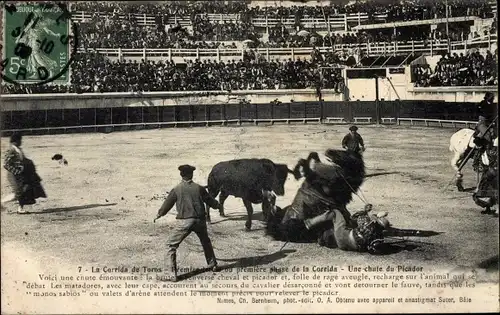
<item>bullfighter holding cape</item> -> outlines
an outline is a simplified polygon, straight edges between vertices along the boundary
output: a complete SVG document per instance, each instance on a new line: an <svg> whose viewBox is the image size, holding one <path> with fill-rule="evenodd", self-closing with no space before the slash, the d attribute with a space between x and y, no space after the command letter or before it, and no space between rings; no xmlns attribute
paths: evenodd
<svg viewBox="0 0 500 315"><path fill-rule="evenodd" d="M17 212L21 214L29 213L23 207L27 205L32 205L36 203L36 199L41 198L47 198L46 194L41 184L42 180L37 173L33 161L27 158L24 154L21 148L22 140L22 136L15 132L10 138L11 148L5 153L4 165L4 169L7 170L7 179L12 189L12 193L1 199L2 205L7 202L16 200L18 203L18 208Z"/></svg>

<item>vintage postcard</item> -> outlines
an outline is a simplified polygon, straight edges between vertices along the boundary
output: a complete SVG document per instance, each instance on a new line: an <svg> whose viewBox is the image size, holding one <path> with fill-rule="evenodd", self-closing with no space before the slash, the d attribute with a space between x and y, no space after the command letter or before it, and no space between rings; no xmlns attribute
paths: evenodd
<svg viewBox="0 0 500 315"><path fill-rule="evenodd" d="M1 162L1 314L117 314L370 313L499 312L498 129L498 100L497 3L489 0L315 0L283 1L223 0L213 1L3 1L0 14L2 43L0 96Z"/></svg>

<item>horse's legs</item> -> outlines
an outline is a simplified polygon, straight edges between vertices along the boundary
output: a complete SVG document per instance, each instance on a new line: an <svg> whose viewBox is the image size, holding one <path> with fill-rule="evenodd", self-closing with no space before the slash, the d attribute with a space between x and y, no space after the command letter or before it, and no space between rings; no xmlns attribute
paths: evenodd
<svg viewBox="0 0 500 315"><path fill-rule="evenodd" d="M463 186L463 178L462 174L458 173L457 172L457 176L455 184L456 184L457 189L459 192L463 192L465 190Z"/></svg>
<svg viewBox="0 0 500 315"><path fill-rule="evenodd" d="M455 151L454 154L454 155L451 160L451 165L456 172L459 173L459 166L462 161L461 155L460 153Z"/></svg>
<svg viewBox="0 0 500 315"><path fill-rule="evenodd" d="M219 211L220 216L225 217L224 208L224 203L226 199L227 199L229 195L223 190L221 190L219 198L219 202L221 205L221 209Z"/></svg>
<svg viewBox="0 0 500 315"><path fill-rule="evenodd" d="M243 199L244 204L247 210L248 217L246 222L245 225L247 231L251 230L252 221L253 211L252 203L250 201Z"/></svg>
<svg viewBox="0 0 500 315"><path fill-rule="evenodd" d="M460 170L459 169L460 164L462 163L463 159L459 153L455 152L453 157L451 160L451 166L455 169L456 173L456 181L455 183L458 190L458 191L462 191L464 190L463 183L463 176Z"/></svg>

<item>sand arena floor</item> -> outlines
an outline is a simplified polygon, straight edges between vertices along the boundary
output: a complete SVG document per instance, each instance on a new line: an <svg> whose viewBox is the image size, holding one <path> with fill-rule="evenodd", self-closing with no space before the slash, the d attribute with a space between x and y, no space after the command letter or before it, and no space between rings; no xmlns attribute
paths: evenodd
<svg viewBox="0 0 500 315"><path fill-rule="evenodd" d="M25 154L34 160L49 198L42 201L31 209L32 214L17 215L12 204L1 212L1 248L24 249L43 264L49 265L59 261L69 265L82 266L95 264L119 266L130 265L162 267L169 230L175 219L175 209L154 224L153 219L163 200L154 197L165 193L179 181L177 165L188 163L197 166L194 180L203 185L213 165L220 161L238 158L264 157L293 167L299 158L305 158L311 150L321 152L330 147L340 147L341 139L347 131L347 126L305 125L278 126L219 127L151 130L102 134L74 134L25 137L23 143ZM386 127L362 127L358 130L366 142L365 162L369 176L362 187L363 193L376 210L388 211L391 222L395 227L443 232L435 236L416 239L427 243L409 243L390 255L376 256L319 247L315 244L289 244L281 251L282 242L268 240L262 229L260 205L255 205L252 231L244 232L246 212L241 200L229 197L225 204L228 217L222 219L214 209L209 232L221 266L228 264L276 266L314 264L403 264L439 268L473 267L498 255L498 217L480 214L480 208L473 203L472 192L458 192L452 184L446 188L454 173L450 165L449 138L455 130L449 129ZM194 234L180 246L178 262L182 267L205 267L201 246ZM290 176L286 184L286 195L277 199L278 205L285 206L290 203L300 183ZM464 172L464 187L475 187L475 176L469 163ZM51 160L54 153L62 153L69 163L68 167ZM363 204L356 196L348 208L353 212L361 209ZM2 153L8 148L8 138L1 138ZM2 172L2 196L8 188Z"/></svg>

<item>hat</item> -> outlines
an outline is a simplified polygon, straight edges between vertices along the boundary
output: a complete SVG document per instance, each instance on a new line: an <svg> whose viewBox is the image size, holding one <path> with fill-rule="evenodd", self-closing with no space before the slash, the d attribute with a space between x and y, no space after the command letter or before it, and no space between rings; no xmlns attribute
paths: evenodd
<svg viewBox="0 0 500 315"><path fill-rule="evenodd" d="M182 173L192 173L196 168L193 166L185 164L186 165L182 165L178 167L178 170Z"/></svg>
<svg viewBox="0 0 500 315"><path fill-rule="evenodd" d="M11 135L10 139L10 143L19 143L22 139L22 135L20 133L16 132L15 132Z"/></svg>
<svg viewBox="0 0 500 315"><path fill-rule="evenodd" d="M351 131L357 131L358 129L358 127L356 126L352 126L348 129Z"/></svg>

